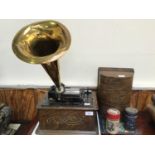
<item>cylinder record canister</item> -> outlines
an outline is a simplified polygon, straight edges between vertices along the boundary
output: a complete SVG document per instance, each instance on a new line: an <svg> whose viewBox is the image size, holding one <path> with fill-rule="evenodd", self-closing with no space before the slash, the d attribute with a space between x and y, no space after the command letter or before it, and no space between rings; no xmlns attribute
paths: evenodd
<svg viewBox="0 0 155 155"><path fill-rule="evenodd" d="M124 119L125 123L125 129L129 131L133 131L136 130L136 123L138 111L136 108L128 107L125 109L125 121Z"/></svg>
<svg viewBox="0 0 155 155"><path fill-rule="evenodd" d="M120 111L114 108L111 108L107 110L106 125L106 131L110 134L118 134L119 133L120 121Z"/></svg>

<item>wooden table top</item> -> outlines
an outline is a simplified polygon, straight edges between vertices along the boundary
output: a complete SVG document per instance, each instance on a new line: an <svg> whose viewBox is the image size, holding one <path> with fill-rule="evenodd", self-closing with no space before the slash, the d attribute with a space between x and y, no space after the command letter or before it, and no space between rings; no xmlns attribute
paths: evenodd
<svg viewBox="0 0 155 155"><path fill-rule="evenodd" d="M137 119L137 134L140 135L155 135L155 122L154 124L148 112L140 112Z"/></svg>
<svg viewBox="0 0 155 155"><path fill-rule="evenodd" d="M137 119L137 126L136 135L155 135L155 123L152 122L151 118L147 112L140 112ZM16 133L16 135L31 135L38 121L36 117L33 121L25 123L22 124L20 128Z"/></svg>

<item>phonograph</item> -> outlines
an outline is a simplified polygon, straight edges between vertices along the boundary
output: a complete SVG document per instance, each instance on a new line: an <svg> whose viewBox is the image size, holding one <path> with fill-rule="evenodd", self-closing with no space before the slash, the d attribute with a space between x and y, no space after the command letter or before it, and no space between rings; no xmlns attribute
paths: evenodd
<svg viewBox="0 0 155 155"><path fill-rule="evenodd" d="M88 88L72 87L68 87L60 82L59 68L58 59L66 53L70 46L71 42L71 37L69 32L66 27L62 24L56 21L48 20L49 21L44 21L33 23L21 29L16 35L13 40L12 47L15 54L18 58L25 62L33 64L41 64L53 81L55 85L50 87L47 95L42 102L37 105L38 113L39 126L37 132L39 134L98 134L97 115L98 106L97 105L96 95L95 92Z"/></svg>

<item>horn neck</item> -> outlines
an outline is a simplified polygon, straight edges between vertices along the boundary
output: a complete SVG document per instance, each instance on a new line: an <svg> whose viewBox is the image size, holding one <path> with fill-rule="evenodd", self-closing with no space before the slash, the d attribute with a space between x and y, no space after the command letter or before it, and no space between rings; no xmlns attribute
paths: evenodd
<svg viewBox="0 0 155 155"><path fill-rule="evenodd" d="M42 64L42 66L53 81L58 90L58 92L61 92L61 85L60 76L59 69L59 65L58 61L53 61L55 62L45 63L47 64Z"/></svg>

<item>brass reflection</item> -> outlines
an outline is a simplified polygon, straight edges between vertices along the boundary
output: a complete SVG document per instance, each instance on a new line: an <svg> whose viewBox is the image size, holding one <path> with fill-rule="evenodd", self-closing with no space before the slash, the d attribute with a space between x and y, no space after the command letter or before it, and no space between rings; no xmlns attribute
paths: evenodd
<svg viewBox="0 0 155 155"><path fill-rule="evenodd" d="M69 49L71 41L71 37L69 32L66 27L62 24L56 21L52 20L47 20L49 21L44 21L33 23L29 25L22 28L16 35L13 40L12 47L15 54L18 58L25 62L33 64L41 64L51 78L55 84L59 92L60 90L61 92L61 85L59 71L58 59L65 54L68 49Z"/></svg>

